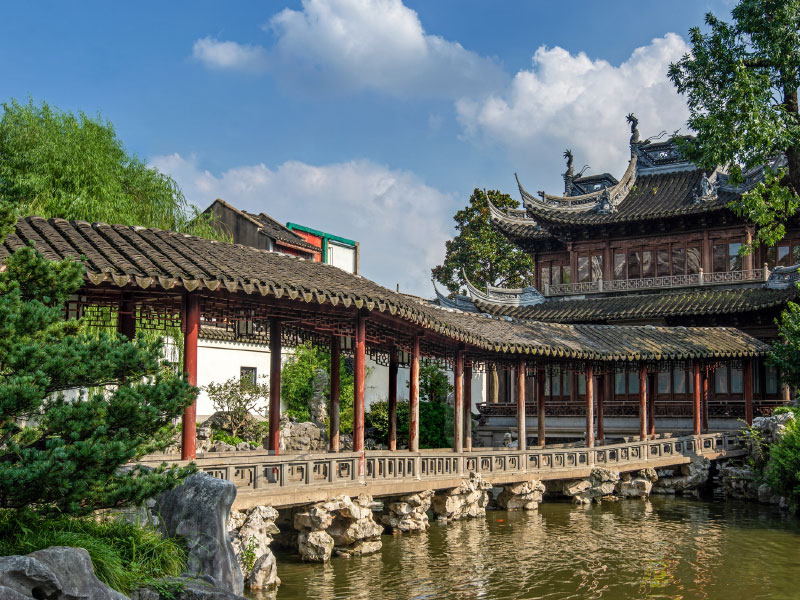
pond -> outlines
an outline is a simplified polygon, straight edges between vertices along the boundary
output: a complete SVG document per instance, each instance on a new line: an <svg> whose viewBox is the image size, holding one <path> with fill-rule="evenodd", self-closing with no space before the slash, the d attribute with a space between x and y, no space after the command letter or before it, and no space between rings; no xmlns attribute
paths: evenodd
<svg viewBox="0 0 800 600"><path fill-rule="evenodd" d="M705 501L655 497L649 500L627 500L577 507L567 503L546 502L533 512L487 511L487 517L442 525L433 522L428 533L384 536L382 553L358 558L334 558L329 565L305 564L288 555L278 554L278 572L283 582L276 595L254 595L250 598L288 600L313 598L318 600L351 599L505 599L704 599L711 600L766 599L775 600L800 598L800 521L771 507L728 501Z"/></svg>

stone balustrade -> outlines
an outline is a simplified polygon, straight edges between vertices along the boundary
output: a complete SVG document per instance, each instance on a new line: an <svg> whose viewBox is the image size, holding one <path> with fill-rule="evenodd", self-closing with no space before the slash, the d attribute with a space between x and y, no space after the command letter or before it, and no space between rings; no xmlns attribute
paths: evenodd
<svg viewBox="0 0 800 600"><path fill-rule="evenodd" d="M497 485L532 478L542 480L581 477L596 466L626 471L683 464L695 456L705 456L711 459L745 453L743 438L735 431L680 437L669 437L586 448L581 446L557 445L520 451L506 448L477 448L470 452L456 453L450 450L425 450L414 453L403 451L368 451L362 456L355 452L271 455L266 451L244 451L200 454L195 462L200 470L216 477L232 481L237 487L238 495L235 507L241 508L258 504L269 504L276 507L303 504L327 498L340 493L366 493L375 497L454 487L472 472ZM173 455L150 455L141 462L154 467L162 462L181 463ZM362 470L359 476L359 463L363 459Z"/></svg>

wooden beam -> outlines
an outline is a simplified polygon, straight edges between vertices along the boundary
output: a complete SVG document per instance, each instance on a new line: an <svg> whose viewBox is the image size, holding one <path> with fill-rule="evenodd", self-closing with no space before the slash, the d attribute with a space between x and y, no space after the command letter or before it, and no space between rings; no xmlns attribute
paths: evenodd
<svg viewBox="0 0 800 600"><path fill-rule="evenodd" d="M330 339L330 370L331 374L330 383L330 414L329 421L330 425L329 448L330 452L339 452L340 446L340 339L336 336L332 335Z"/></svg>
<svg viewBox="0 0 800 600"><path fill-rule="evenodd" d="M197 349L200 319L200 307L199 298L192 294L187 294L184 299L183 314L183 320L185 324L184 341L184 362L183 369L188 383L193 386L197 386ZM181 460L194 460L196 456L196 425L197 403L195 398L191 405L185 407L182 422L182 431Z"/></svg>
<svg viewBox="0 0 800 600"><path fill-rule="evenodd" d="M586 367L585 375L586 381L585 390L586 412L586 446L590 448L594 446L594 386L594 378L593 367L590 362Z"/></svg>
<svg viewBox="0 0 800 600"><path fill-rule="evenodd" d="M537 442L540 447L545 447L546 441L546 400L545 396L546 384L546 373L544 367L540 366L537 369L537 389L536 393L537 399L538 419L537 430Z"/></svg>
<svg viewBox="0 0 800 600"><path fill-rule="evenodd" d="M412 351L410 370L409 393L409 443L408 448L410 452L419 452L419 369L420 351L419 336L415 336Z"/></svg>
<svg viewBox="0 0 800 600"><path fill-rule="evenodd" d="M277 455L280 449L280 402L281 380L281 321L276 318L270 318L270 393L269 418L269 448L270 453Z"/></svg>
<svg viewBox="0 0 800 600"><path fill-rule="evenodd" d="M694 379L693 394L693 431L694 435L701 435L701 398L702 388L700 363L698 361L694 361L693 366L693 375Z"/></svg>
<svg viewBox="0 0 800 600"><path fill-rule="evenodd" d="M467 365L464 370L464 414L463 418L464 440L464 449L468 452L472 450L472 414L471 410L472 400L472 394L471 390L472 380L472 365Z"/></svg>
<svg viewBox="0 0 800 600"><path fill-rule="evenodd" d="M397 348L392 348L390 352L388 391L388 416L389 420L388 443L388 447L390 451L397 451L397 383L399 366Z"/></svg>
<svg viewBox="0 0 800 600"><path fill-rule="evenodd" d="M456 353L454 369L454 421L453 444L453 451L460 453L463 448L462 440L463 426L463 392L464 352L460 348Z"/></svg>
<svg viewBox="0 0 800 600"><path fill-rule="evenodd" d="M517 418L518 444L518 450L523 451L526 449L527 439L526 418L525 387L526 365L524 357L520 357L517 364L516 373Z"/></svg>
<svg viewBox="0 0 800 600"><path fill-rule="evenodd" d="M647 412L648 420L648 435L650 439L655 439L655 404L657 392L657 387L656 374L651 372L648 376L648 408Z"/></svg>
<svg viewBox="0 0 800 600"><path fill-rule="evenodd" d="M124 292L118 306L117 325L117 331L128 339L133 340L136 335L136 322L135 315L136 307L132 299L132 294L128 292Z"/></svg>
<svg viewBox="0 0 800 600"><path fill-rule="evenodd" d="M603 374L598 376L598 384L596 406L597 404L597 442L599 445L603 445L605 441L604 434L604 404L606 396L606 389L610 378L608 374Z"/></svg>
<svg viewBox="0 0 800 600"><path fill-rule="evenodd" d="M645 364L641 364L639 371L639 431L640 439L643 440L647 439L647 368Z"/></svg>
<svg viewBox="0 0 800 600"><path fill-rule="evenodd" d="M364 431L365 395L365 378L366 344L365 340L366 332L366 317L359 313L356 320L354 347L354 401L353 406L354 410L353 423L353 451L362 455L359 461L359 476L363 475Z"/></svg>
<svg viewBox="0 0 800 600"><path fill-rule="evenodd" d="M745 406L745 420L748 425L752 425L754 408L753 410L753 359L744 359L744 375L743 379Z"/></svg>

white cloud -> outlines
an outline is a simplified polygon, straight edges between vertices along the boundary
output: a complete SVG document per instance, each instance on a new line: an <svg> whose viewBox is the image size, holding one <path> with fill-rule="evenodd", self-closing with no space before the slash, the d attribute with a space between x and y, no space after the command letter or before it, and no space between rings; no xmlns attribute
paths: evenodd
<svg viewBox="0 0 800 600"><path fill-rule="evenodd" d="M533 57L533 69L519 71L502 95L494 95L482 101L463 99L457 103L458 116L469 138L496 144L508 150L514 162L543 174L536 166L563 170L560 153L569 146L574 152L577 168L588 163L591 167L590 173L609 171L619 176L629 156L628 145L630 131L625 122L625 115L633 111L640 120L639 128L643 137L683 127L689 112L684 101L667 78L668 65L690 50L684 40L676 34L669 33L643 47L637 48L627 60L617 67L601 59L593 60L583 53L573 55L561 48L538 47Z"/></svg>
<svg viewBox="0 0 800 600"><path fill-rule="evenodd" d="M453 208L453 198L421 182L413 173L395 170L364 160L317 166L290 160L273 169L263 164L233 167L218 175L199 168L195 159L174 154L152 158L150 162L160 170L173 176L183 189L188 200L203 209L219 197L239 208L252 212L264 212L282 222L291 221L359 241L361 245L361 274L393 289L399 282L401 291L426 296L431 296L430 269L441 261L444 255L444 241L450 237L448 226Z"/></svg>
<svg viewBox="0 0 800 600"><path fill-rule="evenodd" d="M261 70L266 65L266 52L262 47L255 45L244 45L231 41L221 41L211 37L206 37L197 40L193 45L192 56L211 69L225 69L251 71Z"/></svg>
<svg viewBox="0 0 800 600"><path fill-rule="evenodd" d="M205 38L195 42L194 55L209 66L217 68L238 68L251 62L260 62L269 53L271 68L280 79L302 88L340 92L370 90L405 98L434 96L456 98L464 95L482 96L484 89L503 85L509 78L496 62L465 49L459 44L425 32L416 12L405 6L401 0L302 0L302 10L283 9L269 20L264 29L274 34L276 41L274 48L268 51L259 46L246 46Z"/></svg>

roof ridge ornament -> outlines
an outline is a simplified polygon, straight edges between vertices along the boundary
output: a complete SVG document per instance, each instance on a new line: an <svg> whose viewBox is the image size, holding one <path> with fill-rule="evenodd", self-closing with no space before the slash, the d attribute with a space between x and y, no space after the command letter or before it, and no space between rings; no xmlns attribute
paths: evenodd
<svg viewBox="0 0 800 600"><path fill-rule="evenodd" d="M626 120L630 124L631 134L630 142L631 146L639 143L640 139L639 135L638 126L639 121L637 117L632 112L627 115Z"/></svg>
<svg viewBox="0 0 800 600"><path fill-rule="evenodd" d="M712 201L718 199L718 191L719 183L717 179L717 172L715 169L709 178L706 172L703 172L699 186L700 188L700 195L695 190L693 197L694 203L699 204L703 202Z"/></svg>

